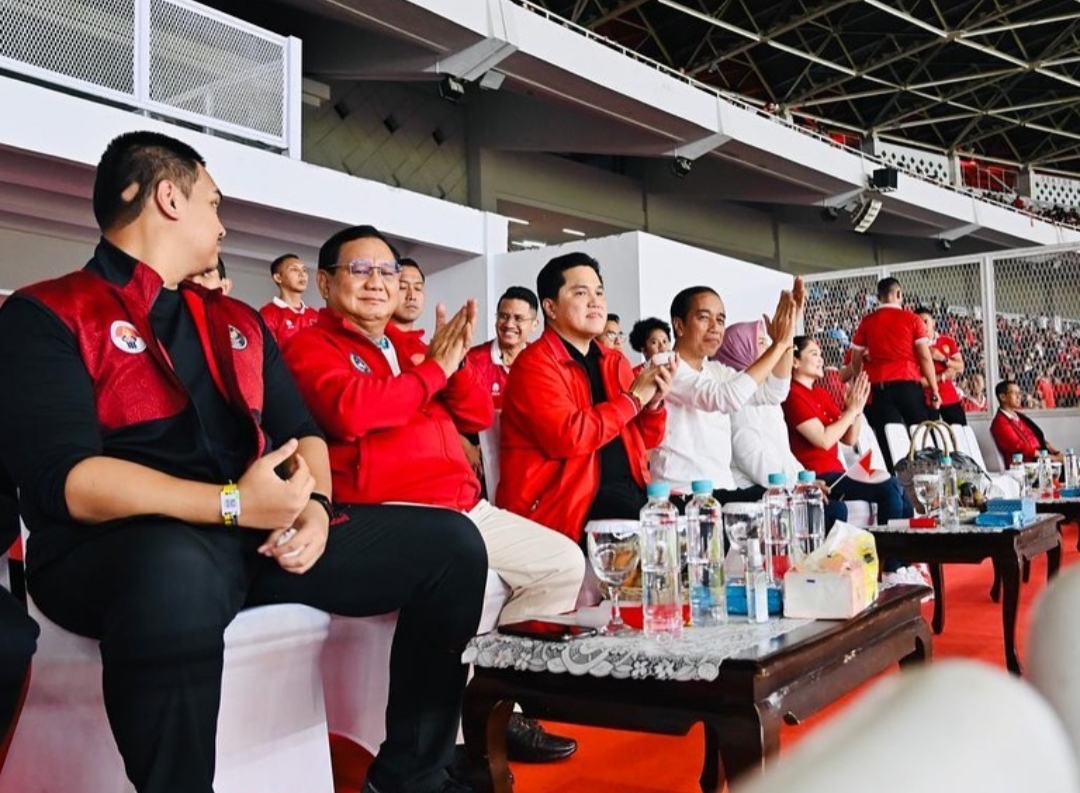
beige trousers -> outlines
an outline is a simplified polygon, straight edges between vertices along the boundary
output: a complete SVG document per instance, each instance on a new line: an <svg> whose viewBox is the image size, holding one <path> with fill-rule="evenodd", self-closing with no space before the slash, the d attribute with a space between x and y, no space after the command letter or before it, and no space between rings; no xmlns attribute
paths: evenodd
<svg viewBox="0 0 1080 793"><path fill-rule="evenodd" d="M563 534L481 500L467 515L477 526L487 549L489 565L511 589L510 598L499 615L499 625L527 619L553 615L572 610L575 606L585 571L585 559L579 547Z"/></svg>

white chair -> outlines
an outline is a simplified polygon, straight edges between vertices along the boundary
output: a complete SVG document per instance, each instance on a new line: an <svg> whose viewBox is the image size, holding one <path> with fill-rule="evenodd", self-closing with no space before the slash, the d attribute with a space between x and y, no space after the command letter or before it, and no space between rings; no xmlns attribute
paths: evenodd
<svg viewBox="0 0 1080 793"><path fill-rule="evenodd" d="M385 737L385 712L388 699L390 653L398 613L393 613L365 618L332 617L327 641L323 652L321 666L327 698L327 714L330 731L350 739L374 756ZM509 596L509 589L494 571L489 570L483 608L478 633L487 633L496 627L499 613Z"/></svg>
<svg viewBox="0 0 1080 793"><path fill-rule="evenodd" d="M911 437L910 432L907 426L901 423L890 423L885 426L885 436L890 459L894 464L908 455L911 447Z"/></svg>
<svg viewBox="0 0 1080 793"><path fill-rule="evenodd" d="M223 680L217 735L217 767L214 786L216 793L334 793L323 688L318 662L329 625L329 615L305 606L287 603L243 610L226 629ZM29 597L28 610L41 627L28 693L0 781L0 793L29 793L33 791L101 791L128 793L134 789L128 781L106 717L101 686L102 670L98 642L66 631L44 616Z"/></svg>
<svg viewBox="0 0 1080 793"><path fill-rule="evenodd" d="M501 411L496 410L494 421L490 428L479 433L479 443L483 466L486 490L488 500L494 505L500 477L500 469L499 465L500 453L500 423Z"/></svg>
<svg viewBox="0 0 1080 793"><path fill-rule="evenodd" d="M1080 773L1072 746L1054 712L1030 686L1004 672L973 661L945 661L885 678L850 708L777 759L757 778L744 777L734 786L738 793L857 793L871 789L877 793L952 793L957 790L996 793L1036 790L1042 793L1062 793L1080 791Z"/></svg>
<svg viewBox="0 0 1080 793"><path fill-rule="evenodd" d="M1076 755L1080 758L1080 620L1080 567L1074 567L1064 571L1052 581L1036 604L1027 646L1025 672L1028 678L1055 710L1069 733Z"/></svg>

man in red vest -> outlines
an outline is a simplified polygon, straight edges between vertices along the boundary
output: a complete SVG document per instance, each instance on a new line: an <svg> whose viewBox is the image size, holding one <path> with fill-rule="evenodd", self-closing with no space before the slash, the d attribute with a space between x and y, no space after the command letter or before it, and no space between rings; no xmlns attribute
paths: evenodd
<svg viewBox="0 0 1080 793"><path fill-rule="evenodd" d="M487 558L474 524L454 511L402 506L332 506L328 450L258 313L241 302L185 281L216 263L225 231L217 217L222 194L192 147L155 132L132 132L111 141L97 169L92 203L103 238L85 269L17 291L0 310L0 464L13 475L30 535L27 556L29 590L42 613L67 630L100 640L106 710L125 768L138 793L212 793L225 628L243 607L273 603L300 603L352 617L399 611L391 663L385 741L369 772L368 789L382 793L468 792L445 773L457 731L465 678L460 656L480 617Z"/></svg>

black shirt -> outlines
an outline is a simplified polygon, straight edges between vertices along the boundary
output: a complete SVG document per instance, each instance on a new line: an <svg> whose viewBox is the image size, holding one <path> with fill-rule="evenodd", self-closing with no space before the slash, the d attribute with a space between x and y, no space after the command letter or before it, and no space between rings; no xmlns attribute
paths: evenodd
<svg viewBox="0 0 1080 793"><path fill-rule="evenodd" d="M632 471L625 445L620 434L600 448L600 486L587 516L587 520L612 519L636 519L647 499L644 492L633 478ZM600 365L601 353L596 343L591 341L588 353L584 354L563 338L564 345L575 362L584 368L589 380L593 405L608 401Z"/></svg>

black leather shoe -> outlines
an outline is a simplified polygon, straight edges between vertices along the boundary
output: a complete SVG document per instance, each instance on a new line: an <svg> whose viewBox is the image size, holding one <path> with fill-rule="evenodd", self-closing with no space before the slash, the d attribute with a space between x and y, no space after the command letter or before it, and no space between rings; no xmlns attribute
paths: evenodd
<svg viewBox="0 0 1080 793"><path fill-rule="evenodd" d="M510 718L507 734L507 752L509 760L518 762L537 763L551 762L567 758L573 755L577 749L577 742L570 738L555 735L548 732L535 720L514 712Z"/></svg>
<svg viewBox="0 0 1080 793"><path fill-rule="evenodd" d="M467 783L469 780L469 766L466 752L464 744L457 744L454 749L453 758L450 765L446 768L451 779L460 782ZM512 770L509 770L509 780L512 785L515 782Z"/></svg>

